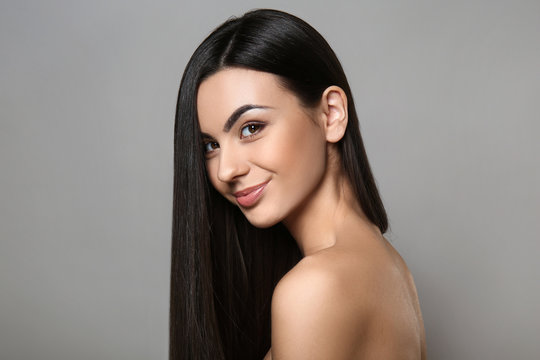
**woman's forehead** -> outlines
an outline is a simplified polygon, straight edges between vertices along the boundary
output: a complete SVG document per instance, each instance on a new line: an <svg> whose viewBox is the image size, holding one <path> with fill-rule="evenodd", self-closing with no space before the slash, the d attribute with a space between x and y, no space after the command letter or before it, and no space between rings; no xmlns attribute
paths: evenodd
<svg viewBox="0 0 540 360"><path fill-rule="evenodd" d="M267 98L284 91L278 84L278 77L272 74L255 70L238 68L231 68L222 70L214 74L203 81L199 87L197 99L198 105L205 105L205 101L213 101L220 99L231 101L250 101L257 99Z"/></svg>
<svg viewBox="0 0 540 360"><path fill-rule="evenodd" d="M277 76L269 73L249 69L237 68L230 68L219 71L203 81L200 86L197 95L197 108L199 121L202 125L208 122L213 122L218 121L223 122L240 107L248 105L254 105L263 107L276 108L290 106L291 101L295 98L293 94L286 90L281 85Z"/></svg>

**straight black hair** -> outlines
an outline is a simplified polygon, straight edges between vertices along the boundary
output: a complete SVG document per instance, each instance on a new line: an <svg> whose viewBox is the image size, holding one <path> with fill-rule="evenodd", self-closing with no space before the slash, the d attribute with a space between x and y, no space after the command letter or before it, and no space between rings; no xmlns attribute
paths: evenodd
<svg viewBox="0 0 540 360"><path fill-rule="evenodd" d="M174 187L172 237L169 359L262 359L270 347L270 308L272 292L279 279L299 261L302 256L294 239L281 223L266 229L260 229L251 225L237 207L230 203L213 188L207 176L196 106L198 88L202 81L224 68L248 68L277 75L285 88L293 92L306 108L317 105L325 89L333 84L341 87L347 95L349 120L345 134L338 144L344 171L366 216L384 233L388 226L387 216L372 175L360 133L358 121L350 88L341 65L334 52L319 33L303 20L281 11L263 9L249 12L238 18L231 18L212 32L195 51L186 68L181 81L177 104L174 133Z"/></svg>

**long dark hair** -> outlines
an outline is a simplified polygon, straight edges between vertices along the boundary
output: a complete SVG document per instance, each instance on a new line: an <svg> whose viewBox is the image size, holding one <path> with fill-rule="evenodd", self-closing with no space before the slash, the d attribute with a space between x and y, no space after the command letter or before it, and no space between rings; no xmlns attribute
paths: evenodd
<svg viewBox="0 0 540 360"><path fill-rule="evenodd" d="M207 177L197 115L196 100L198 88L202 81L223 68L236 67L253 69L277 75L285 87L297 95L304 106L309 107L316 105L325 89L333 84L341 87L347 95L349 119L345 135L338 144L345 173L366 216L384 233L388 226L386 213L372 175L362 140L350 87L338 59L324 38L306 22L290 14L273 10L255 10L227 21L211 33L196 50L186 67L179 90L174 133L174 184L170 306L170 359L262 359L270 346L270 308L272 292L279 279L301 259L301 254L293 238L281 223L266 229L258 229L251 225L237 207L231 204L214 189Z"/></svg>

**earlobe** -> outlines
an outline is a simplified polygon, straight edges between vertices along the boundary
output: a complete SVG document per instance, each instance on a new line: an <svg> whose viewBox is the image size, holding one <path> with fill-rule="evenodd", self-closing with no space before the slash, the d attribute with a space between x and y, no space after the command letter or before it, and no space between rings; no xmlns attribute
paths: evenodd
<svg viewBox="0 0 540 360"><path fill-rule="evenodd" d="M347 102L347 97L344 91L339 86L330 86L323 92L321 104L323 108L324 118L324 127L327 142L336 143L344 136L348 121Z"/></svg>

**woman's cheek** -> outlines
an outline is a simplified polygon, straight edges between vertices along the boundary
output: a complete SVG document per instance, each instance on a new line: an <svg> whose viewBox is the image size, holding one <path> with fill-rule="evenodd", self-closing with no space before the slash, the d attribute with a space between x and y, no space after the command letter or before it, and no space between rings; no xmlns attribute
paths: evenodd
<svg viewBox="0 0 540 360"><path fill-rule="evenodd" d="M253 161L261 167L272 172L279 173L290 167L290 163L297 157L296 150L285 132L273 132L272 134L264 137L253 143L255 145L252 150Z"/></svg>
<svg viewBox="0 0 540 360"><path fill-rule="evenodd" d="M279 141L278 146L274 149L275 157L289 169L293 171L297 171L306 169L313 170L319 167L319 163L324 160L325 141L321 138L320 133L311 127L304 126L300 127L298 126L283 133Z"/></svg>

